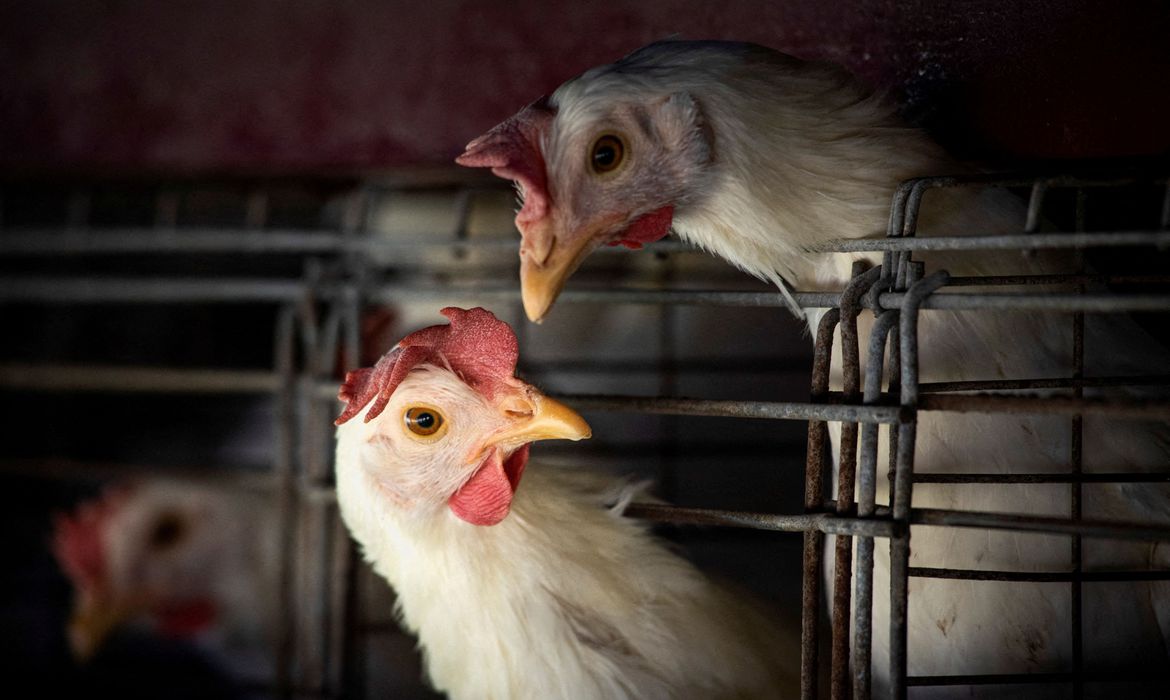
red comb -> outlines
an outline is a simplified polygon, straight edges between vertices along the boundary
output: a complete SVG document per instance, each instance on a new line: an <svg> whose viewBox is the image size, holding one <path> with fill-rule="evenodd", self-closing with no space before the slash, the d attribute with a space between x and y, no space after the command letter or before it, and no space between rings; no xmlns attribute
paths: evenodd
<svg viewBox="0 0 1170 700"><path fill-rule="evenodd" d="M463 309L448 306L439 312L451 320L450 324L427 327L407 336L372 367L349 372L337 395L346 405L334 425L341 425L357 415L368 403L373 402L363 421L368 422L379 415L385 407L394 391L410 370L421 363L430 362L447 365L472 387L491 398L513 379L518 357L518 344L511 327L483 308Z"/></svg>
<svg viewBox="0 0 1170 700"><path fill-rule="evenodd" d="M98 588L104 583L106 575L106 552L103 535L112 517L123 505L130 492L130 488L123 487L108 490L100 497L80 504L72 515L65 513L54 514L53 553L64 571L77 588L87 590Z"/></svg>
<svg viewBox="0 0 1170 700"><path fill-rule="evenodd" d="M522 186L524 203L516 218L517 224L540 219L546 215L549 200L545 166L540 142L541 136L555 116L555 111L548 106L547 97L542 97L467 145L465 152L456 159L456 163L469 167L490 167L495 175L518 182Z"/></svg>

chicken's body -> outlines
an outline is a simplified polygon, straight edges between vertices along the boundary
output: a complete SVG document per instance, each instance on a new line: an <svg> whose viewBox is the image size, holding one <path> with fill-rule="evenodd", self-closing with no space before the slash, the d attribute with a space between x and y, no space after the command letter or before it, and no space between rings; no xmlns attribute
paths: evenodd
<svg viewBox="0 0 1170 700"><path fill-rule="evenodd" d="M507 327L482 310L446 310L453 324L414 333L366 375L351 375L342 394L350 405L339 421L336 467L338 500L343 518L371 564L396 590L402 622L418 637L431 683L457 700L663 698L792 698L798 656L792 635L784 637L764 613L711 581L652 537L642 525L622 517L623 493L588 475L535 469L526 475L524 488L516 489L527 455L526 440L589 435L581 419L514 378L515 340L501 352L506 359L488 371L472 363L501 354L486 343L466 354L441 334L457 333L474 321L508 345ZM442 417L447 430L439 439L410 438L401 418L421 404ZM511 485L502 508L492 505L489 514L469 496L502 464ZM429 359L404 359L418 335L426 338ZM371 386L379 372L396 377L377 391ZM541 417L550 409L559 416L553 423ZM543 421L546 427L534 430L531 421ZM501 432L514 436L500 443Z"/></svg>
<svg viewBox="0 0 1170 700"><path fill-rule="evenodd" d="M789 58L763 47L722 42L662 42L577 77L468 146L460 161L519 181L525 200L520 212L522 283L528 315L536 321L547 313L566 278L596 245L619 242L634 247L665 235L670 222L678 235L758 277L801 289L841 291L849 281L851 262L866 255L831 255L812 250L827 240L884 236L894 187L907 178L971 172L948 157L926 135L899 122L892 101L864 92L842 70ZM1067 670L1071 658L1070 603L1068 586L911 579L910 674L1008 673ZM927 311L919 324L921 382L1064 377L1072 374L1072 319L1052 314ZM1069 418L922 413L916 445L915 472L1068 472L1071 434ZM1111 668L1164 658L1170 634L1170 610L1164 584L1116 584L1108 595L1085 597L1085 632L1103 631L1103 638L1084 647L1098 667ZM1072 565L1068 539L1041 535L915 527L911 547L911 566L1066 572ZM934 190L925 198L918 230L923 235L1018 233L1023 229L1024 208L1006 191ZM1084 471L1170 470L1168 426L1085 419ZM924 485L914 488L914 506L1067 517L1068 485L965 486ZM1084 376L1148 374L1163 366L1168 355L1127 319L1087 316ZM1072 255L1045 253L922 253L929 271L946 268L953 275L1047 274L1076 271ZM1151 485L1102 484L1085 487L1084 517L1149 522L1170 521L1167 492ZM1145 568L1167 559L1161 548L1089 541L1083 563L1090 568ZM879 545L875 577L875 669L879 684L885 679L888 620L888 551ZM865 312L860 320L863 349L873 315ZM879 478L879 503L887 501L885 479ZM836 382L840 388L839 351L834 353ZM814 326L824 310L807 313Z"/></svg>
<svg viewBox="0 0 1170 700"><path fill-rule="evenodd" d="M418 637L431 682L453 698L561 698L605 700L619 698L780 698L784 688L794 689L796 647L779 635L765 616L712 583L696 569L652 538L644 527L606 506L607 494L578 476L536 466L527 473L507 518L493 527L477 527L450 516L419 523L399 516L369 528L350 516L351 530L374 568L395 588L403 624ZM350 470L338 481L340 503L352 503L362 486L360 475Z"/></svg>

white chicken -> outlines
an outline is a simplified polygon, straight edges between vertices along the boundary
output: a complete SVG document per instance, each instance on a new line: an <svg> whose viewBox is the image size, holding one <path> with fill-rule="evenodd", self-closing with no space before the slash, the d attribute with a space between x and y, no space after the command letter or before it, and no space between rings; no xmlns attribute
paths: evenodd
<svg viewBox="0 0 1170 700"><path fill-rule="evenodd" d="M510 327L483 309L446 308L449 325L426 328L407 336L372 368L349 373L339 395L347 404L337 423L336 479L341 515L373 568L395 588L402 623L417 636L433 686L457 699L596 698L779 698L794 686L796 659L791 640L779 634L761 611L713 583L620 513L629 495L587 474L525 469L532 440L589 438L591 429L579 415L514 377L518 345Z"/></svg>
<svg viewBox="0 0 1170 700"><path fill-rule="evenodd" d="M457 161L516 181L524 203L518 213L523 301L530 320L541 321L575 268L596 246L622 244L634 248L667 235L668 230L787 292L787 285L809 290L841 290L849 280L852 260L871 256L816 253L816 245L832 239L883 236L895 185L914 176L968 173L921 132L902 124L886 96L869 93L836 67L801 61L760 46L739 43L670 41L658 43L576 77L471 143ZM999 673L1066 670L1071 656L1068 586L911 579L910 674ZM928 312L919 324L921 381L941 381L1070 376L1073 343L1070 319L1049 314ZM923 414L919 421L915 469L922 472L1068 472L1070 429L1067 417ZM1164 659L1170 634L1170 598L1162 584L1112 584L1107 593L1085 597L1085 650L1093 668L1115 668ZM1040 535L915 527L911 565L1058 572L1072 567L1067 539ZM1021 204L1004 191L932 190L924 203L918 231L932 236L1019 232L1024 224ZM1084 470L1166 470L1170 464L1166 425L1086 419ZM921 485L914 491L914 506L1068 516L1067 485L962 486ZM1124 319L1088 316L1085 333L1085 376L1158 372L1168 354ZM1170 516L1170 497L1150 485L1104 484L1085 487L1084 517L1165 522ZM1039 274L1074 271L1071 255L922 253L928 270L947 269L954 275ZM1086 567L1141 568L1168 563L1165 548L1086 541ZM874 660L880 686L886 669L888 557L879 545L875 576ZM871 315L861 317L863 347ZM882 478L878 503L888 499ZM815 327L820 310L807 314Z"/></svg>
<svg viewBox="0 0 1170 700"><path fill-rule="evenodd" d="M54 555L74 586L74 608L67 636L75 656L83 662L93 658L110 634L124 625L143 627L148 634L191 642L238 685L271 681L277 559L275 509L268 500L256 495L183 482L153 479L108 489L102 496L79 505L74 513L57 515L53 545Z"/></svg>

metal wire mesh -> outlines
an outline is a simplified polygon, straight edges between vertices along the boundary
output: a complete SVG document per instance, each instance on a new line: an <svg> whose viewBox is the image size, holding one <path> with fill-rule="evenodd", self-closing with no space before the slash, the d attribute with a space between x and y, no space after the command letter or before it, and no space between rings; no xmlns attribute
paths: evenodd
<svg viewBox="0 0 1170 700"><path fill-rule="evenodd" d="M835 698L870 697L872 635L889 634L891 694L905 698L908 687L1024 683L1069 683L1078 696L1084 683L1114 677L1084 670L1080 589L1084 582L1170 579L1165 571L1082 571L1081 537L1167 541L1170 526L1096 521L1082 517L1081 487L1090 482L1170 482L1170 473L1083 473L1082 422L1084 415L1170 421L1170 402L1160 398L1093 398L1082 395L1089 386L1167 386L1170 374L1086 378L1083 360L1084 313L1170 312L1170 278L1161 274L955 277L926 269L912 258L918 252L1170 246L1170 187L1166 179L1061 177L922 178L902 184L894 197L886 239L834 241L824 251L882 253L881 266L858 265L849 286L838 292L797 292L802 308L827 308L816 331L811 397L806 403L672 398L677 360L663 355L658 396L571 395L562 398L585 410L659 415L808 421L804 513L782 514L635 504L627 514L657 521L803 533L802 696L819 697L822 598L831 606L829 694ZM68 274L30 272L10 277L0 287L0 304L231 304L262 302L277 306L272 371L14 364L0 365L0 385L9 390L90 390L268 395L275 399L276 460L270 473L218 476L240 487L270 490L280 503L282 543L281 608L289 612L277 634L275 692L338 695L360 681L354 612L357 566L332 500L329 446L336 381L331 378L339 352L348 368L358 364L362 309L369 303L471 299L483 304L519 302L519 292L512 281L414 281L407 275L385 276L371 259L392 259L399 268L440 264L510 270L516 242L469 239L467 205L476 188L462 188L457 239L443 242L379 240L368 235L370 201L386 191L369 185L344 191L336 220L322 231L269 227L269 198L262 189L247 196L242 226L174 227L182 201L172 191L158 194L149 226L93 229L88 225L91 200L85 190L68 197L64 226L6 228L0 238L0 260L137 255L291 255L303 265L299 278L250 276L101 275L85 269ZM908 582L911 577L1068 584L1072 593L1073 668L1061 673L910 676L907 671ZM999 312L1071 313L1075 366L1072 376L925 383L918 380L918 319L933 309ZM914 473L917 416L928 411L1067 415L1073 435L1067 474ZM1073 568L1066 572L1013 572L910 566L912 524L1050 533L1070 536ZM915 236L922 199L931 189L975 186L1027 188L1030 194L1024 234L920 238ZM1083 232L1084 196L1077 197L1080 223L1071 231L1039 233L1046 199L1053 191L1116 187L1149 181L1165 189L1159 230ZM964 484L986 488L1015 483L1070 484L1068 518L914 508L912 486L924 483ZM567 288L559 303L657 305L663 309L658 332L670 346L670 308L681 305L784 308L779 292L672 289L669 274L654 288ZM889 430L891 502L876 503L879 428ZM891 590L874 591L872 573L877 539L890 541ZM890 629L873 629L870 611L874 595L891 596ZM829 378L835 332L842 342L843 390L831 392ZM875 314L863 377L857 319L862 313ZM93 467L37 464L38 474L94 475ZM825 471L832 454L840 466L835 499L826 501ZM971 393L1067 388L1072 395L1050 396ZM672 241L653 248L661 254L681 252L686 247ZM825 561L824 534L837 535L831 560ZM840 442L830 443L827 423L842 424ZM1024 292L984 291L1001 285L1029 286ZM1136 293L1087 288L1128 284ZM832 573L830 589L822 590L826 566Z"/></svg>

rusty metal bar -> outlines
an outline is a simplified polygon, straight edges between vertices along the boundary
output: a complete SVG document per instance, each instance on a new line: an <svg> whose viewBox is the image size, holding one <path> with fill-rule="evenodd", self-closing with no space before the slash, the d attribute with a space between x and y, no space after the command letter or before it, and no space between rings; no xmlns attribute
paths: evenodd
<svg viewBox="0 0 1170 700"><path fill-rule="evenodd" d="M1095 247L1170 246L1170 233L1152 230L1146 231L1089 232L1067 233L1038 233L989 235L884 238L836 239L811 247L815 252L832 253L903 251L969 251L1058 249Z"/></svg>
<svg viewBox="0 0 1170 700"><path fill-rule="evenodd" d="M802 576L801 691L801 700L815 700L818 696L819 608L821 592L821 572L825 533L811 530L805 532L803 539ZM804 508L807 515L821 510L824 497L823 476L829 458L824 451L828 441L827 424L822 420L810 420L808 426L808 442L806 458ZM834 331L840 319L840 311L834 308L824 313L819 322L815 341L810 400L815 403L822 401L828 393Z"/></svg>
<svg viewBox="0 0 1170 700"><path fill-rule="evenodd" d="M933 411L1039 415L1108 415L1122 418L1166 420L1170 416L1170 402L1162 400L1130 399L1105 399L1066 397L1051 397L1047 398L975 395L950 395L933 394L920 397L919 410Z"/></svg>
<svg viewBox="0 0 1170 700"><path fill-rule="evenodd" d="M1142 570L1086 572L1077 570L1066 572L1031 572L984 570L935 568L931 567L909 567L910 577L980 581L1034 582L1043 583L1157 581L1170 580L1170 570Z"/></svg>
<svg viewBox="0 0 1170 700"><path fill-rule="evenodd" d="M863 536L858 540L857 553L854 636L854 678L853 691L855 700L869 700L871 693L872 610L873 592L874 540ZM861 441L857 517L872 518L876 509L876 479L879 425L866 423L862 428ZM869 341L864 392L864 401L869 405L880 398L884 351L892 329L896 326L900 312L892 310L880 315L872 328Z"/></svg>
<svg viewBox="0 0 1170 700"><path fill-rule="evenodd" d="M866 422L895 423L901 419L902 409L890 406L867 406L831 405L811 403L743 401L592 395L554 395L558 400L562 400L581 410L617 411L642 413L783 420L854 421Z"/></svg>
<svg viewBox="0 0 1170 700"><path fill-rule="evenodd" d="M908 685L917 687L930 686L992 685L1027 684L1061 684L1074 683L1078 678L1087 682L1151 682L1170 683L1170 673L1163 670L1153 670L1131 669L1131 670L1112 672L1092 672L1070 673L1066 672L1044 673L956 675L918 676L907 677Z"/></svg>
<svg viewBox="0 0 1170 700"><path fill-rule="evenodd" d="M834 542L834 556L831 619L832 627L830 697L834 700L846 700L849 692L849 643L852 566L852 537L837 535ZM860 357L857 324L857 317L861 311L860 299L880 276L880 268L864 269L865 263L855 260L852 269L852 277L841 297L839 325L842 353L843 396L848 403L855 403L860 396ZM845 421L841 426L839 449L837 495L835 509L839 516L848 513L853 508L857 454L858 423Z"/></svg>
<svg viewBox="0 0 1170 700"><path fill-rule="evenodd" d="M935 525L1021 531L1100 538L1151 541L1170 541L1170 526L1117 522L1097 521L1008 514L916 508L911 511L910 523L922 525Z"/></svg>
<svg viewBox="0 0 1170 700"><path fill-rule="evenodd" d="M1098 275L1081 273L1077 274L1004 275L972 276L952 276L948 285L949 287L986 286L1048 286L1078 284L1093 284L1106 285L1110 284L1141 285L1170 285L1170 275Z"/></svg>
<svg viewBox="0 0 1170 700"><path fill-rule="evenodd" d="M910 549L910 529L906 528L890 543L890 673L892 698L903 700L906 696L908 629L908 572ZM947 274L944 270L912 283L906 293L899 326L899 338L901 370L900 403L904 409L914 412L919 402L918 391L918 306L936 290L946 284ZM899 441L895 472L895 485L891 496L893 517L896 522L907 523L911 515L911 491L916 429L916 419L911 417L898 425Z"/></svg>
<svg viewBox="0 0 1170 700"><path fill-rule="evenodd" d="M1170 375L1159 374L1157 375L1144 375L1097 377L1062 378L1008 380L979 380L920 383L920 393L933 393L975 391L1091 388L1170 385Z"/></svg>
<svg viewBox="0 0 1170 700"><path fill-rule="evenodd" d="M796 515L768 514L712 509L690 508L648 503L631 503L622 514L628 517L665 523L684 525L722 526L786 532L815 532L838 535L866 534L877 537L889 537L899 528L897 524L887 521L862 521L849 517L840 517L827 513L800 514Z"/></svg>
<svg viewBox="0 0 1170 700"><path fill-rule="evenodd" d="M1094 484L1115 483L1151 483L1170 482L1170 472L1112 472L1090 473L1013 473L1006 474L986 473L916 473L912 479L916 483L953 484L1057 484L1090 483Z"/></svg>

